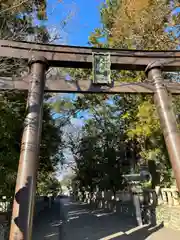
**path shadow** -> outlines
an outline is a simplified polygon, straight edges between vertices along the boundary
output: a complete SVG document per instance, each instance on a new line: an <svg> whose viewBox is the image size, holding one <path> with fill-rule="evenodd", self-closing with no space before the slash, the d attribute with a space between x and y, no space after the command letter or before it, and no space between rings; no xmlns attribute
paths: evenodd
<svg viewBox="0 0 180 240"><path fill-rule="evenodd" d="M41 239L56 240L70 240L74 239L83 240L101 240L105 239L112 240L110 239L131 240L144 240L153 233L164 227L162 225L153 227L149 225L144 226L140 228L138 227L134 218L118 213L111 212L107 210L103 209L95 210L90 209L87 204L83 204L75 202L69 200L65 200L61 206L59 201L56 201L52 208L43 212L39 220L39 224L35 225L34 231L33 240Z"/></svg>
<svg viewBox="0 0 180 240"><path fill-rule="evenodd" d="M118 233L111 237L112 236L105 236L110 240L116 239L117 240L148 240L149 237L154 233L158 231L164 227L163 223L157 226L153 227L150 226L150 225L138 227L130 230L124 233L123 233L119 236L118 237Z"/></svg>
<svg viewBox="0 0 180 240"><path fill-rule="evenodd" d="M68 210L68 221L62 223L59 228L60 232L59 236L59 240L68 240L73 239L83 240L88 239L93 240L97 240L109 235L111 235L116 232L122 231L126 231L136 226L136 223L133 218L131 218L124 216L123 217L118 214L104 209L94 210L89 209L87 204L83 204L75 202L71 202L64 205Z"/></svg>
<svg viewBox="0 0 180 240"><path fill-rule="evenodd" d="M57 240L59 239L59 228L61 223L60 216L60 211L59 202L54 202L56 203L52 204L51 208L46 208L38 214L38 218L37 216L35 223L34 221L33 231L32 240L38 240L42 239Z"/></svg>

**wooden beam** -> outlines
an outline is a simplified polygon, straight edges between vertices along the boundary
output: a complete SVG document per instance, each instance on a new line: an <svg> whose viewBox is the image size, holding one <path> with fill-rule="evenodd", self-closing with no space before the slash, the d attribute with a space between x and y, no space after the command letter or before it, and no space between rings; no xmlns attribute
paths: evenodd
<svg viewBox="0 0 180 240"><path fill-rule="evenodd" d="M17 58L21 58L27 60L33 55L40 55L46 57L49 62L50 66L57 67L80 68L92 68L92 53L97 52L110 53L111 57L112 69L121 70L121 69L128 70L140 70L144 71L148 63L159 60L164 64L164 71L176 71L180 70L180 51L145 51L131 50L109 49L97 48L81 47L58 45L40 44L25 42L20 42L0 40L0 57Z"/></svg>
<svg viewBox="0 0 180 240"><path fill-rule="evenodd" d="M101 86L93 85L91 81L90 80L68 81L61 77L57 77L59 78L51 78L46 81L45 92L49 92L70 93L107 93L112 94L117 93L123 93L138 94L140 93L153 94L154 90L154 88L152 84L146 83L142 83L138 82L134 83L123 83L117 82L112 86L106 87L108 86ZM10 90L15 89L24 90L28 90L29 81L27 77L20 79L10 78L4 77L0 77L0 90ZM175 94L180 94L180 84L176 83L171 83L167 82L166 85L170 93Z"/></svg>

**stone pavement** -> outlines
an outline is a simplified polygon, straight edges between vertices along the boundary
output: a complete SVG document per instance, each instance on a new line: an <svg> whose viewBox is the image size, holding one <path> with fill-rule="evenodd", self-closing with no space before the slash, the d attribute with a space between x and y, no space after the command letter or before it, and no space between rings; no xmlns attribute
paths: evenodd
<svg viewBox="0 0 180 240"><path fill-rule="evenodd" d="M170 229L164 228L163 228L158 231L154 233L145 240L167 240L165 239L170 240L176 240L180 239L180 231L175 231Z"/></svg>
<svg viewBox="0 0 180 240"><path fill-rule="evenodd" d="M133 218L123 217L119 214L106 212L103 210L91 211L86 204L81 203L73 202L68 199L62 199L60 205L60 200L56 200L54 204L51 209L48 209L42 213L36 221L34 225L33 234L32 240L39 240L43 239L52 240L106 240L118 240L116 239L123 240L169 240L170 238L174 240L180 240L180 232L176 232L172 230L164 228L161 226L151 228L148 226L138 227L137 228ZM66 220L63 223L62 220Z"/></svg>

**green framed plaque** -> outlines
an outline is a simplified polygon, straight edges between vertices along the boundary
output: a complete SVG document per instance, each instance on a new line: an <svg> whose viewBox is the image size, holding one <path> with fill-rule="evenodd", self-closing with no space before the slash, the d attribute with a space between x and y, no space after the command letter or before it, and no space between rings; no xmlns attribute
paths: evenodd
<svg viewBox="0 0 180 240"><path fill-rule="evenodd" d="M96 84L107 85L111 84L111 65L110 54L104 53L98 53L94 52L93 55L93 83Z"/></svg>

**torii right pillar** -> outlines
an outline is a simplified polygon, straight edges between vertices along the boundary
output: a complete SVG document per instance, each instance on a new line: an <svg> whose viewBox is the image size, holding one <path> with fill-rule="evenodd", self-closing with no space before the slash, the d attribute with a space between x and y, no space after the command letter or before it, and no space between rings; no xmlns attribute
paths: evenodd
<svg viewBox="0 0 180 240"><path fill-rule="evenodd" d="M163 132L164 137L170 160L176 181L178 189L180 193L180 134L178 128L177 122L176 121L176 117L173 111L170 98L166 87L164 83L164 81L162 73L163 66L158 62L153 62L148 65L145 71L148 77L148 79L152 81L154 85L154 101L159 115L161 127Z"/></svg>

